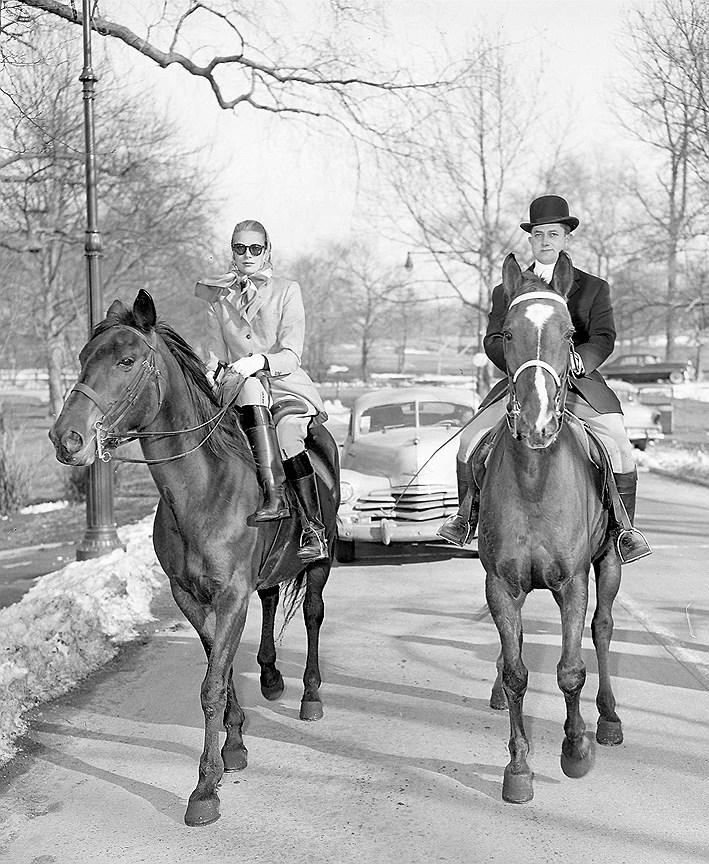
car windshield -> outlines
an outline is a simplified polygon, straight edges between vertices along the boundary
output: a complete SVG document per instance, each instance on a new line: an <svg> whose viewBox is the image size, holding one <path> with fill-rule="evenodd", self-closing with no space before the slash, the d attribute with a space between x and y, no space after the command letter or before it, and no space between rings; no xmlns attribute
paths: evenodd
<svg viewBox="0 0 709 864"><path fill-rule="evenodd" d="M378 432L390 428L415 428L417 424L417 410L418 409L418 426L447 426L462 427L473 415L473 407L448 402L430 401L412 402L378 405L365 410L360 416L359 427L360 433Z"/></svg>

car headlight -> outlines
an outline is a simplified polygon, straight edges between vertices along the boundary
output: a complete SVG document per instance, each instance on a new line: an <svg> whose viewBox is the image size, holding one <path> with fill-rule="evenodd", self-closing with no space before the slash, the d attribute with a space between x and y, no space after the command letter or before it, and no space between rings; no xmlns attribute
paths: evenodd
<svg viewBox="0 0 709 864"><path fill-rule="evenodd" d="M354 486L353 488L352 484L345 480L340 480L340 499L342 503L348 502L354 497L355 493Z"/></svg>

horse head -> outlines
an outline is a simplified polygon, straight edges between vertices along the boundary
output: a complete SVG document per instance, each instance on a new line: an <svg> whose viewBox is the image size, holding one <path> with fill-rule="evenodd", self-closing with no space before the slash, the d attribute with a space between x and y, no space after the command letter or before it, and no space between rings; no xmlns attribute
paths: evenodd
<svg viewBox="0 0 709 864"><path fill-rule="evenodd" d="M89 466L97 456L107 461L110 456L107 446L115 446L132 431L145 427L155 418L161 407L161 373L157 367L156 334L156 312L152 297L142 289L138 292L131 311L118 299L112 303L104 320L97 325L79 356L81 367L79 379L70 392L60 413L49 433L59 461L74 466Z"/></svg>
<svg viewBox="0 0 709 864"><path fill-rule="evenodd" d="M556 263L550 286L531 271L522 272L513 254L508 255L503 265L503 287L508 310L502 332L508 380L509 401L507 407L508 422L514 437L532 449L546 448L555 441L561 427L566 395L573 328L565 300L573 283L573 270L570 258L562 250Z"/></svg>

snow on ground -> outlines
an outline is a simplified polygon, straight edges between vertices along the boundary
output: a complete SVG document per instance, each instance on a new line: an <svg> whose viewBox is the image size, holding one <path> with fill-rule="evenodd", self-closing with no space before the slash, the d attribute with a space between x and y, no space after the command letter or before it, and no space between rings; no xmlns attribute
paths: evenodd
<svg viewBox="0 0 709 864"><path fill-rule="evenodd" d="M126 543L126 551L118 550L98 559L72 563L39 579L20 602L0 611L0 764L7 762L16 753L15 740L26 731L26 715L29 709L69 691L81 680L104 664L117 653L121 645L139 635L136 626L152 621L150 606L153 596L164 579L152 547L152 515L138 523L121 528L121 537ZM697 448L664 447L637 454L640 470L659 470L709 481L709 456ZM335 424L345 425L348 412L339 402L328 402L326 408Z"/></svg>
<svg viewBox="0 0 709 864"><path fill-rule="evenodd" d="M136 524L121 529L121 537L126 543L126 551L118 550L98 559L72 563L39 579L21 601L0 611L0 764L7 762L16 752L14 740L26 731L25 715L30 708L67 692L90 673L101 667L118 652L121 644L137 636L136 626L152 620L150 605L152 597L163 578L151 543L152 515Z"/></svg>

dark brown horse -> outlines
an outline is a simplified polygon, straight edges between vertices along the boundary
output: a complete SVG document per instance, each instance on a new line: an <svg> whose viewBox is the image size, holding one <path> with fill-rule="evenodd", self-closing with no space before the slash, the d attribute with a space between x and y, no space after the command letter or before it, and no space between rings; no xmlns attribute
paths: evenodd
<svg viewBox="0 0 709 864"><path fill-rule="evenodd" d="M259 656L261 692L270 700L281 696L284 681L276 665L274 626L280 583L289 582L292 604L302 599L308 644L300 718L314 721L322 716L317 642L324 614L322 593L330 571L329 561L304 566L297 555L301 523L296 516L274 522L255 523L251 518L259 504L259 491L252 456L234 410L221 410L205 376L205 368L184 340L167 325L157 321L152 297L141 289L131 311L116 300L80 354L81 374L50 433L59 460L73 466L90 465L98 455L106 460L120 440L138 438L160 495L154 526L153 544L178 606L197 631L207 654L207 668L200 692L206 731L197 785L190 797L184 821L190 825L206 825L220 817L217 787L224 772L246 768L247 753L242 736L243 715L232 680L232 665L244 627L250 595L256 589L262 602L263 618ZM323 426L312 430L307 441L318 479L322 511L332 555L340 490L337 445ZM226 728L226 741L219 751L221 727Z"/></svg>
<svg viewBox="0 0 709 864"><path fill-rule="evenodd" d="M503 334L509 383L506 427L500 431L488 458L481 490L478 549L486 574L486 598L500 636L501 652L490 704L496 708L509 707L511 735L509 745L511 759L505 769L502 796L507 802L522 803L533 799L532 773L526 760L529 748L523 724L523 701L529 675L522 658L522 606L530 590L544 588L550 590L561 612L562 648L557 670L557 681L566 701L565 737L562 745L561 766L566 776L582 777L591 766L591 747L579 709L580 697L586 674L581 647L587 607L591 564L595 573L597 602L592 621L592 633L598 661L599 687L596 701L600 716L595 740L602 744L619 744L623 737L610 682L608 655L613 626L612 606L620 585L621 566L609 529L609 518L601 497L601 475L584 450L583 440L564 411L573 328L565 300L573 279L570 259L562 252L550 286L530 272L522 273L513 255L508 256L503 265L503 284L508 307Z"/></svg>

